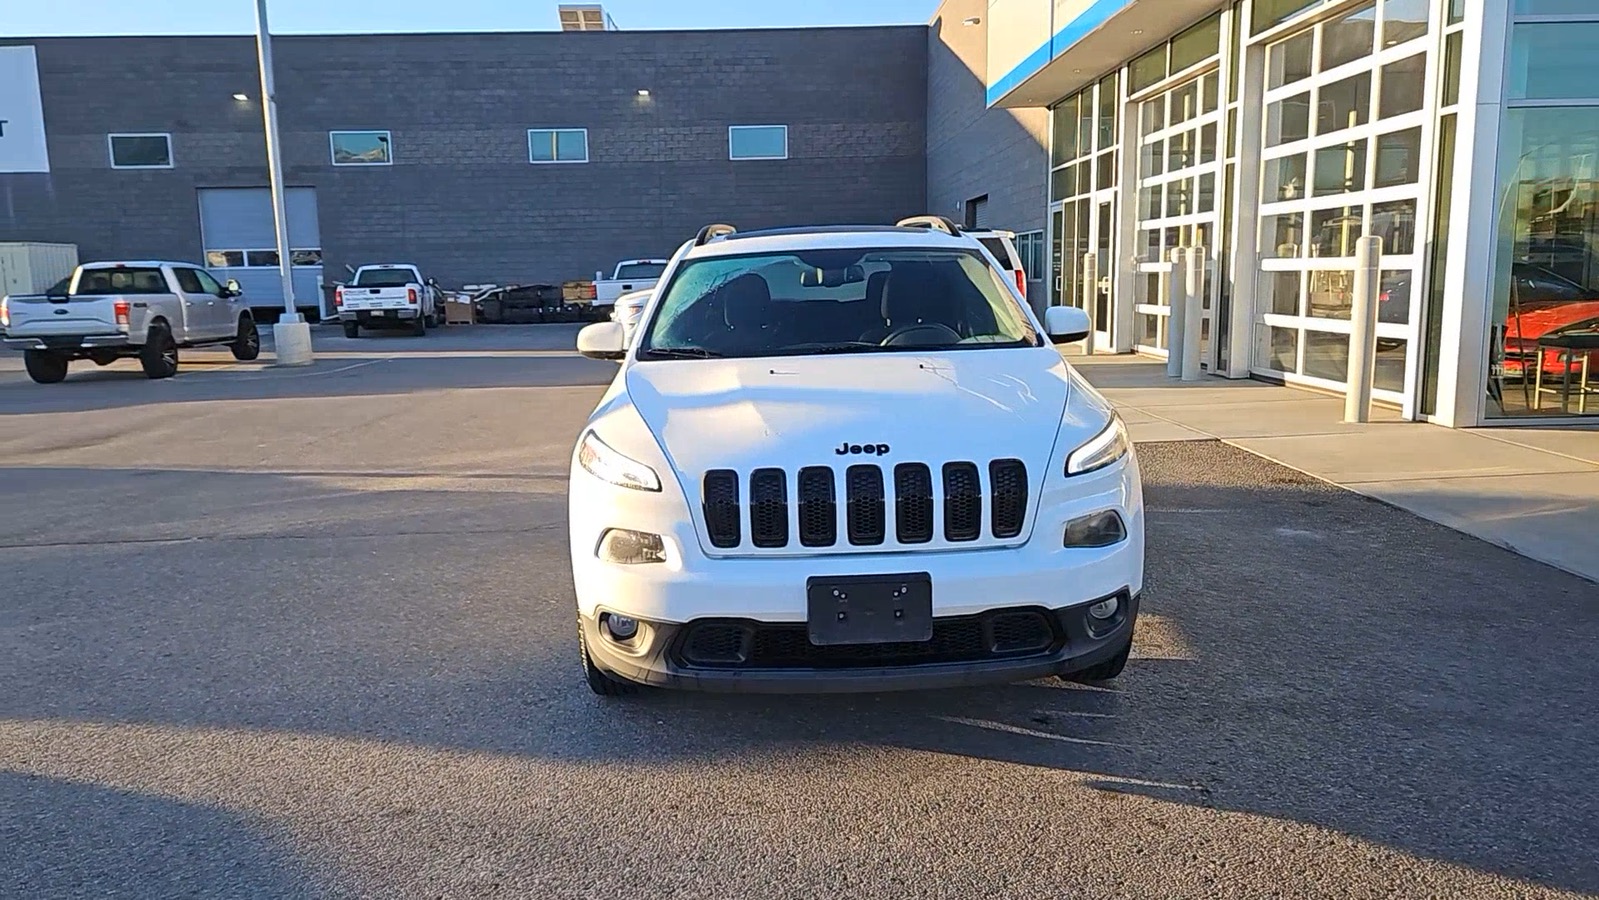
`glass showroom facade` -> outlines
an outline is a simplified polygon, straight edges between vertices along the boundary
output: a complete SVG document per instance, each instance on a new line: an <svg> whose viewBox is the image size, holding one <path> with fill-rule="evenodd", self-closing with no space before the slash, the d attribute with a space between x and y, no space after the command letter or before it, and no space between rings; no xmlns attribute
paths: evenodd
<svg viewBox="0 0 1599 900"><path fill-rule="evenodd" d="M1202 313L1197 323L1203 370L1218 376L1264 378L1338 393L1348 386L1356 248L1362 236L1381 239L1374 395L1410 417L1459 426L1599 415L1599 55L1599 3L1594 0L1120 0L1054 0L1045 64L1032 53L1033 72L989 73L992 104L1047 104L1052 110L1049 211L1052 302L1086 307L1096 327L1095 349L1165 356L1174 341L1170 303L1188 250L1197 250ZM1014 40L1025 0L995 0L990 40ZM1081 69L1089 59L1122 59L1114 68Z"/></svg>

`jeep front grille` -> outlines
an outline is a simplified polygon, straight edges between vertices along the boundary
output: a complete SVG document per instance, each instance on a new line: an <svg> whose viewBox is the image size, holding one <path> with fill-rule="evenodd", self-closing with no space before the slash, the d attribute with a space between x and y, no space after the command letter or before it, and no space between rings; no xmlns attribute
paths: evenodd
<svg viewBox="0 0 1599 900"><path fill-rule="evenodd" d="M1028 472L1024 463L1015 459L998 459L983 465L967 461L948 462L938 467L939 482L935 488L934 469L925 463L900 463L888 474L880 464L855 464L839 471L827 466L808 466L793 473L777 468L759 468L745 475L726 469L706 472L702 481L702 508L710 544L717 549L817 549L843 546L862 549L933 544L936 538L947 544L1014 540L1024 532L1029 502Z"/></svg>

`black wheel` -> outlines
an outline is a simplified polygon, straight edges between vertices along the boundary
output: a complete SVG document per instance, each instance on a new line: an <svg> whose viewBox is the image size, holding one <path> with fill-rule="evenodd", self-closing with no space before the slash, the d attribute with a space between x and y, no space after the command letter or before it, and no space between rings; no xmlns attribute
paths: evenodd
<svg viewBox="0 0 1599 900"><path fill-rule="evenodd" d="M347 320L342 323L345 338L354 339L359 337L359 326L357 322L352 320Z"/></svg>
<svg viewBox="0 0 1599 900"><path fill-rule="evenodd" d="M1062 676L1064 680L1089 683L1109 681L1115 679L1122 673L1129 658L1132 642L1130 637L1127 644L1113 657L1088 669Z"/></svg>
<svg viewBox="0 0 1599 900"><path fill-rule="evenodd" d="M26 350L24 354L25 369L34 382L42 384L50 384L62 382L68 373L69 359L63 354L41 350Z"/></svg>
<svg viewBox="0 0 1599 900"><path fill-rule="evenodd" d="M615 678L594 665L587 651L586 640L579 624L579 638L581 661L586 681L592 692L601 696L630 696L638 693L640 687L635 683Z"/></svg>
<svg viewBox="0 0 1599 900"><path fill-rule="evenodd" d="M437 328L441 324L439 319L436 314L431 314L425 317L425 322L427 328Z"/></svg>
<svg viewBox="0 0 1599 900"><path fill-rule="evenodd" d="M241 317L237 338L230 347L236 360L243 361L251 361L257 359L260 353L260 336L258 328L253 319L248 317Z"/></svg>
<svg viewBox="0 0 1599 900"><path fill-rule="evenodd" d="M425 336L428 324L426 318L419 314L412 322L411 334L418 337Z"/></svg>
<svg viewBox="0 0 1599 900"><path fill-rule="evenodd" d="M167 326L159 324L151 328L147 340L139 355L140 362L146 376L151 379L159 379L170 378L178 372L179 358L178 348L174 338Z"/></svg>

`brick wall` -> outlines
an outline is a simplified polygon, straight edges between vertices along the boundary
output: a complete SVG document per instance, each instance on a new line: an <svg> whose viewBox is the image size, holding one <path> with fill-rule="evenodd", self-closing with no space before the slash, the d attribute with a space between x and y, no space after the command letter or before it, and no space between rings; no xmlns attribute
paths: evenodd
<svg viewBox="0 0 1599 900"><path fill-rule="evenodd" d="M553 281L590 276L621 258L667 255L705 223L725 221L746 228L786 224L882 222L926 211L927 30L919 27L790 30L281 37L274 43L286 181L317 188L324 256L330 279L348 263L414 259L448 285L476 281ZM267 184L253 39L240 37L7 39L37 47L52 171L47 175L0 174L0 239L78 242L83 258L171 257L198 260L202 253L196 189ZM170 170L112 170L106 147L107 132L172 132L175 167ZM578 165L529 165L526 130L541 127L588 128L590 163ZM385 167L331 166L329 130L390 130L395 164ZM726 127L736 124L788 124L790 160L729 161Z"/></svg>

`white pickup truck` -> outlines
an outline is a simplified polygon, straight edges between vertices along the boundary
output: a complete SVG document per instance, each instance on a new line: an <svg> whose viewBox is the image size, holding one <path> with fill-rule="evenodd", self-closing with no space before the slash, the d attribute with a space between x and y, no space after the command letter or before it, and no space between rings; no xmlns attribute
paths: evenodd
<svg viewBox="0 0 1599 900"><path fill-rule="evenodd" d="M594 307L612 307L622 295L637 291L646 291L653 288L669 264L669 259L636 259L618 262L611 278L606 279L603 272L596 272Z"/></svg>
<svg viewBox="0 0 1599 900"><path fill-rule="evenodd" d="M87 359L103 367L123 358L137 358L148 378L167 378L177 373L179 349L211 344L229 346L236 360L255 360L260 354L260 338L256 324L235 280L222 285L204 268L188 263L161 261L97 262L79 266L67 282L42 295L9 296L0 301L0 327L7 345L24 350L26 372L38 384L62 382L72 361Z"/></svg>
<svg viewBox="0 0 1599 900"><path fill-rule="evenodd" d="M338 287L335 292L335 303L346 338L358 338L360 328L406 327L416 336L425 335L427 327L436 327L441 322L442 296L436 280L423 277L417 267L411 264L365 265L356 270L349 284Z"/></svg>

